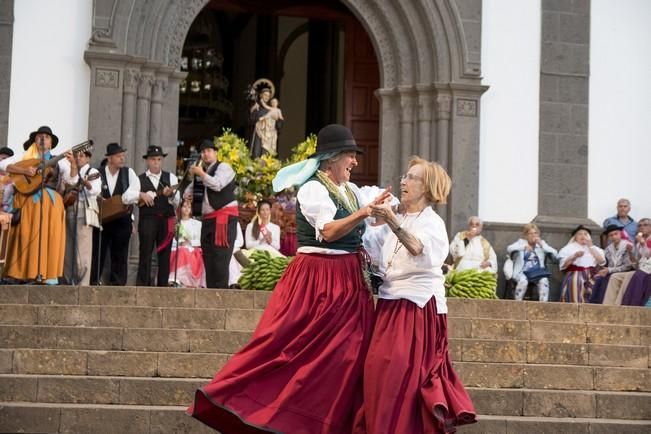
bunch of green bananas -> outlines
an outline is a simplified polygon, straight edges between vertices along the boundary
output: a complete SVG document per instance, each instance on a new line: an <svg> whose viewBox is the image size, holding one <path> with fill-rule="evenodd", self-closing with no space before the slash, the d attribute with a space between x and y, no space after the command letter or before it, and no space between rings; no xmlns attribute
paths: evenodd
<svg viewBox="0 0 651 434"><path fill-rule="evenodd" d="M480 271L473 269L466 269L468 270L458 271L453 270L447 273L445 282L446 292L446 296L450 297L496 299L495 291L497 283L497 279L496 275L490 272Z"/></svg>
<svg viewBox="0 0 651 434"><path fill-rule="evenodd" d="M251 289L272 291L280 277L293 257L272 257L268 251L264 250L255 250L250 256L250 264L243 268L242 273L237 283L244 289Z"/></svg>

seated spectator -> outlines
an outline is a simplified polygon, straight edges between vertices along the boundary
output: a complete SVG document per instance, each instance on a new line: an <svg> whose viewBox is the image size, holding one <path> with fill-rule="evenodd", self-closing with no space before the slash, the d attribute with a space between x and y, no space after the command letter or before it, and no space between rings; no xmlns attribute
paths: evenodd
<svg viewBox="0 0 651 434"><path fill-rule="evenodd" d="M535 283L538 288L538 293L539 301L547 302L549 297L549 281L548 277L552 274L546 269L545 260L547 255L551 256L554 260L557 258L558 252L541 239L539 229L534 223L530 223L523 226L523 237L507 247L507 252L513 260L513 280L517 282L515 290L515 300L523 300L528 287L529 283Z"/></svg>
<svg viewBox="0 0 651 434"><path fill-rule="evenodd" d="M602 224L604 230L610 226L615 225L624 230L623 238L632 242L635 238L638 231L638 226L635 220L628 215L631 209L630 200L623 198L618 200L617 205L617 214L604 220L603 225Z"/></svg>
<svg viewBox="0 0 651 434"><path fill-rule="evenodd" d="M625 290L623 295L621 304L629 306L646 306L651 295L651 219L647 218L642 218L639 223L640 232L636 235L635 240L636 270L631 277Z"/></svg>
<svg viewBox="0 0 651 434"><path fill-rule="evenodd" d="M204 265L201 246L201 230L202 222L192 218L192 202L185 199L180 209L181 219L177 226L177 230L175 238L173 241L170 259L170 271L169 282L178 286L191 287L206 287L206 282Z"/></svg>
<svg viewBox="0 0 651 434"><path fill-rule="evenodd" d="M603 249L593 245L591 237L591 231L583 225L579 225L573 232L568 244L559 251L560 270L567 272L561 287L561 302L583 303L589 300L592 291L594 275L596 275L598 266L602 266L606 264Z"/></svg>
<svg viewBox="0 0 651 434"><path fill-rule="evenodd" d="M623 231L619 225L612 224L605 229L604 233L608 239L609 243L605 250L605 254L607 266L598 271L595 280L592 293L589 302L600 304L603 302L610 279L613 274L627 272L633 269L634 254L633 249L633 244L626 240L622 240L622 233Z"/></svg>
<svg viewBox="0 0 651 434"><path fill-rule="evenodd" d="M250 250L253 249L267 250L274 254L280 255L280 227L270 221L271 217L271 203L265 200L261 200L258 204L257 209L257 213L251 222L247 225L245 233L245 240L246 248Z"/></svg>
<svg viewBox="0 0 651 434"><path fill-rule="evenodd" d="M493 273L497 273L497 258L493 248L490 244L481 234L483 227L482 221L476 216L472 216L468 221L468 229L457 233L450 245L450 252L454 261L454 269L460 271L467 269L474 269Z"/></svg>

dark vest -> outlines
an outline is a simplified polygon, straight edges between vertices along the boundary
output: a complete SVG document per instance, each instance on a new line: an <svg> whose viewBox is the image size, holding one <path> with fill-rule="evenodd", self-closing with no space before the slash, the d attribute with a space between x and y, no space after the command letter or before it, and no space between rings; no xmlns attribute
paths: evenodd
<svg viewBox="0 0 651 434"><path fill-rule="evenodd" d="M107 199L113 196L121 195L129 188L129 169L125 167L120 168L115 188L113 194L110 194L106 175L106 171L109 171L107 166L99 169L102 181L101 194L105 199ZM121 222L131 224L131 215L128 215L110 222L110 224Z"/></svg>
<svg viewBox="0 0 651 434"><path fill-rule="evenodd" d="M174 216L174 207L169 202L169 198L162 195L163 188L170 185L170 173L162 170L160 178L158 189L156 189L150 179L146 176L146 172L138 176L141 184L141 192L155 191L157 194L152 207L144 206L139 209L139 215L142 217L162 217L169 217Z"/></svg>
<svg viewBox="0 0 651 434"><path fill-rule="evenodd" d="M201 213L201 205L203 202L204 193L208 195L208 201L210 205L214 210L218 210L228 204L236 200L235 193L236 184L234 179L220 191L215 191L209 188L206 188L200 178L195 177L193 191L193 215L197 215L194 205L198 203L199 216ZM221 162L217 161L207 172L210 177L214 176Z"/></svg>
<svg viewBox="0 0 651 434"><path fill-rule="evenodd" d="M340 239L332 242L318 241L315 236L315 229L306 219L301 211L300 205L297 200L296 209L296 229L297 239L299 247L308 246L332 249L342 250L350 252L354 252L358 250L362 243L362 236L365 230L365 222L361 221L354 229ZM347 217L351 214L342 203L330 192L330 198L337 207L334 219L337 220ZM318 178L314 177L309 180L315 180L319 182Z"/></svg>

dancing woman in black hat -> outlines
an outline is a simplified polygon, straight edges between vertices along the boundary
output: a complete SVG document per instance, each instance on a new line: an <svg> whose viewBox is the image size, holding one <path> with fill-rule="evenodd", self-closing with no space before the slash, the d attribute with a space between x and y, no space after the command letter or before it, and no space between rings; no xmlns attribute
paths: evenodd
<svg viewBox="0 0 651 434"><path fill-rule="evenodd" d="M195 400L188 413L224 434L263 433L326 434L350 433L355 413L362 408L362 370L372 331L374 317L371 293L363 277L360 250L366 219L370 214L370 206L362 204L358 188L349 182L351 171L357 164L356 155L360 152L350 131L342 125L328 125L318 133L316 153L310 159L282 170L274 181L274 190L279 191L291 185L301 185L297 198L297 234L299 246L297 254L278 283L250 342L232 357L211 383L196 392ZM373 202L378 204L389 194L385 192Z"/></svg>

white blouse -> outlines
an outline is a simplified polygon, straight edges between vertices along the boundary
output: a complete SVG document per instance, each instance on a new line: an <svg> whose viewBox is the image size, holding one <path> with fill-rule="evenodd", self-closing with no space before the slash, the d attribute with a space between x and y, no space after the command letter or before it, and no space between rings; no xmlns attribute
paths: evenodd
<svg viewBox="0 0 651 434"><path fill-rule="evenodd" d="M201 231L202 225L201 221L192 218L186 220L182 220L180 222L183 227L185 234L187 234L187 238L179 237L179 241L182 246L187 246L188 244L193 247L197 247L201 246ZM176 241L174 238L173 243L173 248L176 248Z"/></svg>
<svg viewBox="0 0 651 434"><path fill-rule="evenodd" d="M444 283L445 279L441 268L449 252L449 243L445 223L429 205L421 214L411 213L402 216L402 228L417 238L423 244L423 250L419 256L412 256L404 246L399 246L397 237L386 225L384 241L382 248L382 258L380 262L380 270L384 275L384 282L379 289L379 297L385 299L406 299L423 308L434 295L438 314L447 314L447 308Z"/></svg>
<svg viewBox="0 0 651 434"><path fill-rule="evenodd" d="M280 248L280 226L270 222L266 225L266 229L271 233L272 240L270 245L265 241L264 236L261 231L257 239L253 235L253 222L251 222L246 226L245 237L246 249L261 249L263 250L271 248L279 252Z"/></svg>
<svg viewBox="0 0 651 434"><path fill-rule="evenodd" d="M574 241L572 241L562 248L559 252L559 269L564 270L571 265L568 260L575 252L582 251L584 252L583 256L577 258L573 261L573 265L586 268L598 265L605 265L605 261L599 264L598 264L589 247L578 243ZM604 251L600 248L596 246L591 247L597 250L603 258L604 256Z"/></svg>

